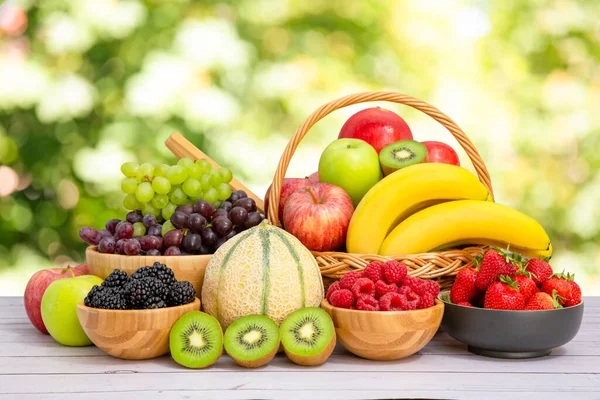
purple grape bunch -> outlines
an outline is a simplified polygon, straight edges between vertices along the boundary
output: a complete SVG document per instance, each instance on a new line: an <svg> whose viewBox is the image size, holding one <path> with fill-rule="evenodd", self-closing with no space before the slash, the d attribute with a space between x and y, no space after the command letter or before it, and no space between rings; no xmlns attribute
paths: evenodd
<svg viewBox="0 0 600 400"><path fill-rule="evenodd" d="M198 200L194 205L182 205L177 208L169 220L165 221L150 214L144 215L139 211L132 211L127 214L125 220L113 219L106 222L105 229L97 230L91 227L83 227L79 233L82 240L91 245L97 246L98 251L102 253L127 255L170 256L197 254L212 254L228 240L236 235L261 223L265 218L264 214L258 211L254 200L248 197L245 191L233 191L230 197L216 206L204 200Z"/></svg>

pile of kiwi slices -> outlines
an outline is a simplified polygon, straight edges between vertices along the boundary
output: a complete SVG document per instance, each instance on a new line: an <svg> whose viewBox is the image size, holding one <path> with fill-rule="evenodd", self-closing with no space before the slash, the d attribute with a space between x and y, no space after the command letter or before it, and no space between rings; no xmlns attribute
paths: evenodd
<svg viewBox="0 0 600 400"><path fill-rule="evenodd" d="M427 162L428 151L426 146L420 142L413 140L401 140L388 145L381 150L379 154L380 162L384 176L386 176L399 169L423 162Z"/></svg>
<svg viewBox="0 0 600 400"><path fill-rule="evenodd" d="M281 344L289 359L299 365L311 366L323 364L332 353L336 342L335 330L330 316L320 308L310 307L297 310L291 314L279 326L265 315L249 315L241 317L232 323L226 330L224 335L219 322L210 315L200 311L191 312L181 317L174 325L170 333L170 347L172 358L178 363L189 368L205 368L215 363L221 356L224 348L227 353L238 365L248 368L255 368L265 365L273 359L279 350Z"/></svg>

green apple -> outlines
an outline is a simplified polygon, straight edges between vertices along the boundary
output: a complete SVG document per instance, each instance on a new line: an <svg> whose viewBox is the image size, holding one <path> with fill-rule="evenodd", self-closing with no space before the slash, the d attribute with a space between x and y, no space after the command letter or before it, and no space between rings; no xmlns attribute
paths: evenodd
<svg viewBox="0 0 600 400"><path fill-rule="evenodd" d="M87 346L93 344L83 330L77 316L76 306L84 301L85 298L94 285L99 285L103 282L99 277L91 275L81 275L57 280L50 284L43 295L41 303L41 314L43 322L49 333L58 343L67 346Z"/></svg>
<svg viewBox="0 0 600 400"><path fill-rule="evenodd" d="M327 146L320 158L318 172L321 182L333 184L342 188L349 194L355 208L366 193L373 186L382 178L382 173L377 152L369 143L360 139L350 138L336 140Z"/></svg>

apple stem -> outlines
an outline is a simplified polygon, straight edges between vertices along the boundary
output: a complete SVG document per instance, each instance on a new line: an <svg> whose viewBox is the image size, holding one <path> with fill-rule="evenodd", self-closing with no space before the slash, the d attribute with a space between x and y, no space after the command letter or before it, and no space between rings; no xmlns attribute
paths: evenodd
<svg viewBox="0 0 600 400"><path fill-rule="evenodd" d="M311 195L312 198L316 205L317 204L319 203L319 202L315 195L314 194L311 188L310 187L306 187L307 192Z"/></svg>
<svg viewBox="0 0 600 400"><path fill-rule="evenodd" d="M74 278L75 277L74 272L71 266L69 265L68 265L63 272L64 273L68 271L69 272L70 272L72 278Z"/></svg>

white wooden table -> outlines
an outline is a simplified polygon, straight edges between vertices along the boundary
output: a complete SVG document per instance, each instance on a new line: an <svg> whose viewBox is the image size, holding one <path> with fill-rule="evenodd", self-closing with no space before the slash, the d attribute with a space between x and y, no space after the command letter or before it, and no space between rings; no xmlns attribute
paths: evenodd
<svg viewBox="0 0 600 400"><path fill-rule="evenodd" d="M296 366L280 355L268 365L258 370L247 370L237 366L225 355L213 366L205 370L191 370L180 367L167 356L148 361L124 361L106 355L95 347L71 348L61 346L31 326L24 310L22 297L0 297L0 399L79 399L228 399L262 398L291 399L387 399L391 398L514 399L600 399L600 297L585 298L585 314L581 330L573 341L544 358L525 360L502 360L476 356L466 351L466 347L441 332L419 353L407 359L390 362L377 362L359 359L339 348L323 366L309 368Z"/></svg>

